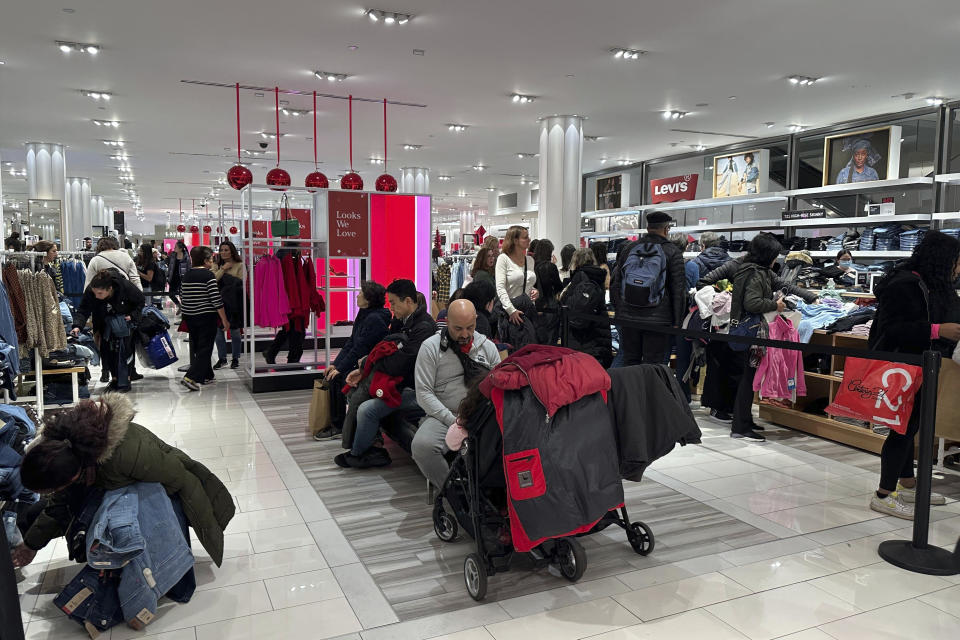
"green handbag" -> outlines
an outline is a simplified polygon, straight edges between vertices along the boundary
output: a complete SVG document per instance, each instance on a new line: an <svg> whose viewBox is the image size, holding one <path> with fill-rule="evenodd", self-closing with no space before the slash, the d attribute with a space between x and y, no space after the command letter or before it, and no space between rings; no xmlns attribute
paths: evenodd
<svg viewBox="0 0 960 640"><path fill-rule="evenodd" d="M271 235L274 237L298 237L300 234L300 225L298 220L293 217L284 218L284 211L289 216L289 208L287 204L287 195L283 194L281 202L280 214L281 219L271 221Z"/></svg>

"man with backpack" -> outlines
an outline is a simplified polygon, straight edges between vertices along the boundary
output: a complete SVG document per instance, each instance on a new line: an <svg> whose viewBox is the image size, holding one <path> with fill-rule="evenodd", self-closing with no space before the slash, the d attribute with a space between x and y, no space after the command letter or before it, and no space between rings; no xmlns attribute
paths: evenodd
<svg viewBox="0 0 960 640"><path fill-rule="evenodd" d="M673 340L669 334L646 330L628 323L634 322L667 327L679 327L686 313L686 284L683 253L666 237L674 220L666 213L655 211L647 214L646 234L620 251L612 277L610 289L611 299L616 309L616 320L623 330L620 334L620 347L624 353L624 367L639 364L661 364L665 362Z"/></svg>

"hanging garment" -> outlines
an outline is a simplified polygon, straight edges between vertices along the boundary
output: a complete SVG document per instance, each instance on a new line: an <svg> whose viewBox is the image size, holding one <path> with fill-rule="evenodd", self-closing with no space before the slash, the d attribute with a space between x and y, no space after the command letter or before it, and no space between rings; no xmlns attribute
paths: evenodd
<svg viewBox="0 0 960 640"><path fill-rule="evenodd" d="M761 398L786 399L795 402L797 397L806 395L805 377L803 370L803 357L801 351L768 347L754 377L753 389L760 393ZM799 342L799 334L790 321L779 314L769 325L769 339L776 340Z"/></svg>
<svg viewBox="0 0 960 640"><path fill-rule="evenodd" d="M280 260L272 255L265 255L256 264L254 268L254 322L256 326L274 328L283 326L288 323L288 315L291 311L290 302L284 285L283 274Z"/></svg>
<svg viewBox="0 0 960 640"><path fill-rule="evenodd" d="M28 269L17 271L17 276L25 297L26 307L27 341L20 344L20 356L27 356L30 349L39 348L42 357L47 357L50 351L66 348L66 334L60 313L56 286L52 278L45 272L35 273Z"/></svg>
<svg viewBox="0 0 960 640"><path fill-rule="evenodd" d="M9 305L11 313L14 319L15 330L17 335L18 341L22 343L28 339L28 335L26 321L26 299L18 277L16 268L12 263L8 263L3 267L2 280L6 285L9 298Z"/></svg>
<svg viewBox="0 0 960 640"><path fill-rule="evenodd" d="M438 300L441 306L445 306L450 297L451 273L450 265L445 262L438 267L436 275L436 286L438 293Z"/></svg>
<svg viewBox="0 0 960 640"><path fill-rule="evenodd" d="M14 352L17 353L19 349L19 339L15 321L12 310L12 301L8 296L7 286L0 280L0 338L4 342L13 347Z"/></svg>

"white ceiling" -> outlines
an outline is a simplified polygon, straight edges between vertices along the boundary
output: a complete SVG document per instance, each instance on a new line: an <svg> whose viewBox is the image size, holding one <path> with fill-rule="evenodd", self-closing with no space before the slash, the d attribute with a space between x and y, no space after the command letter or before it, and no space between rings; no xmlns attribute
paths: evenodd
<svg viewBox="0 0 960 640"><path fill-rule="evenodd" d="M960 74L956 73L960 18L956 0L671 0L605 0L592 2L564 0L383 0L382 8L416 15L406 26L373 23L362 15L363 4L343 1L170 0L132 3L127 0L34 0L6 3L0 27L0 155L22 166L24 141L39 140L67 143L68 175L86 175L115 208L125 205L109 150L99 140L116 131L125 140L147 215L178 210L177 198L202 198L235 157L234 95L232 90L182 84L186 79L322 91L427 104L426 108L390 107L389 171L397 176L402 165L430 167L434 195L468 193L458 204L486 204L486 187L518 188L521 174L536 176L539 159L517 159L517 152L538 152L537 117L557 113L586 114L585 133L603 138L584 147L584 171L600 169L602 158L639 160L688 150L688 145L717 146L742 138L670 131L675 128L763 137L786 133L791 122L816 127L856 117L923 106L925 96L960 97ZM326 99L318 102L320 169L332 177L347 167L346 101ZM366 160L383 154L380 105L354 103L354 163L369 189L382 169ZM313 166L310 116L283 120L282 163L299 185ZM241 91L242 146L257 149L258 131L273 129L273 98ZM104 48L97 56L60 53L55 40L97 43ZM608 51L614 45L650 51L637 61L615 61ZM338 84L313 79L311 69L348 73L352 77ZM810 88L792 87L784 78L792 73L825 78ZM80 89L111 91L115 95L106 107L78 93ZM5 194L25 193L26 183L4 174ZM512 91L540 96L534 104L518 105L508 99ZM682 121L664 121L660 111L671 108L692 112ZM109 132L90 123L93 118L118 119L123 126ZM252 170L259 184L274 161L263 158ZM293 108L310 109L310 97L283 96ZM448 121L471 125L464 134L447 132ZM469 168L479 162L490 167L482 175ZM424 145L420 151L403 151L403 143ZM438 174L454 175L451 182L436 181ZM892 96L914 92L913 100Z"/></svg>

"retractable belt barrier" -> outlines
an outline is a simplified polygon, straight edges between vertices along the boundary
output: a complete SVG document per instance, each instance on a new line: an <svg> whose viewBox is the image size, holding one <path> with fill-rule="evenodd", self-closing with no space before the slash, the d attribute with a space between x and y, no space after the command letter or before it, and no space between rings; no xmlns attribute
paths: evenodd
<svg viewBox="0 0 960 640"><path fill-rule="evenodd" d="M903 569L930 575L955 575L960 573L960 553L952 552L929 544L928 540L937 397L941 359L940 352L928 350L921 355L881 351L865 351L844 347L813 345L802 343L705 332L621 318L605 318L595 315L572 312L564 305L556 311L560 316L560 339L563 346L569 343L570 321L574 319L600 325L615 325L620 328L720 342L744 344L835 356L855 357L865 359L902 363L922 367L923 383L920 390L920 419L916 497L912 540L888 540L879 544L878 553L886 561Z"/></svg>

